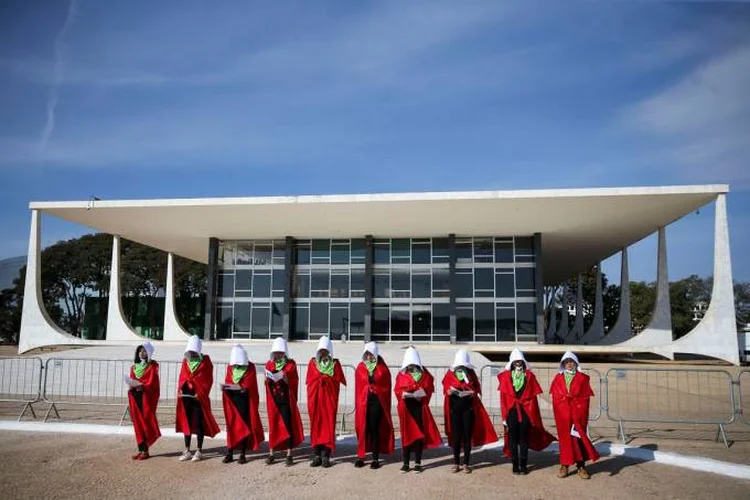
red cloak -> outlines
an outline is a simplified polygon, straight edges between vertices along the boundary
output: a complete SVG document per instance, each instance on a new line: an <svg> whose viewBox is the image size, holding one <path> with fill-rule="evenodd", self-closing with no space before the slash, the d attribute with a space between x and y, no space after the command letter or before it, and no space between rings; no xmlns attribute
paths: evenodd
<svg viewBox="0 0 750 500"><path fill-rule="evenodd" d="M336 424L340 385L347 385L342 367L337 359L333 360L334 367L332 376L322 374L318 369L316 359L312 358L308 365L306 379L311 438L311 446L323 445L335 451L336 433Z"/></svg>
<svg viewBox="0 0 750 500"><path fill-rule="evenodd" d="M366 453L372 450L366 438L366 418L368 397L370 392L374 393L380 402L383 414L380 425L379 440L379 453L390 454L394 453L394 432L391 414L391 376L390 371L382 358L378 357L377 365L373 373L374 383L369 383L369 373L364 362L360 362L355 371L355 428L358 441L357 454L358 458L364 458Z"/></svg>
<svg viewBox="0 0 750 500"><path fill-rule="evenodd" d="M520 409L529 417L529 424L528 444L530 449L537 451L543 450L550 444L555 441L555 437L545 430L541 416L537 396L543 392L533 372L529 370L526 371L526 382L522 394L518 398L513 387L511 370L504 370L498 376L501 405L501 412L504 423L506 422L511 408L516 407L517 415ZM509 439L506 425L504 432L504 456L511 457Z"/></svg>
<svg viewBox="0 0 750 500"><path fill-rule="evenodd" d="M255 365L249 362L247 370L238 383L247 393L249 404L249 421L245 422L240 413L228 394L227 390L222 390L222 400L226 424L227 442L227 448L237 448L243 439L248 438L247 450L257 450L260 443L264 441L264 432L258 410L259 402L259 395L257 386ZM234 384L232 373L233 369L231 365L227 365L225 380L225 384Z"/></svg>
<svg viewBox="0 0 750 500"><path fill-rule="evenodd" d="M209 394L213 384L213 365L209 355L203 355L202 360L194 372L190 371L187 360L183 359L177 387L178 393L182 392L182 387L186 384L194 392L202 411L204 435L212 438L220 432L219 428L212 413L210 403ZM178 396L176 412L176 432L187 435L196 433L196 429L191 428L192 422L188 422L183 400L184 398Z"/></svg>
<svg viewBox="0 0 750 500"><path fill-rule="evenodd" d="M594 396L593 390L591 389L589 376L577 371L571 382L570 390L567 389L563 372L558 374L553 379L550 389L552 399L554 415L557 429L560 452L560 464L565 465L571 465L584 460L580 448L576 445L570 433L573 425L580 436L580 440L588 455L587 460L596 461L600 456L592 444L587 433L590 398Z"/></svg>
<svg viewBox="0 0 750 500"><path fill-rule="evenodd" d="M134 396L134 389L128 390L129 409L137 443L141 443L145 441L147 447L152 446L161 435L156 415L158 402L160 395L159 366L156 361L149 361L148 365L140 378L136 377L132 365L131 367L129 377L142 383L142 404L143 412L139 409Z"/></svg>
<svg viewBox="0 0 750 500"><path fill-rule="evenodd" d="M472 370L467 370L469 379L467 383L459 381L454 372L450 369L442 380L444 396L444 414L446 435L449 443L452 443L452 432L450 414L450 398L449 389L454 388L462 391L469 390L474 391L475 395L471 396L475 417L474 426L472 432L472 446L480 446L498 441L498 437L492 425L490 418L481 401L481 385L474 371Z"/></svg>
<svg viewBox="0 0 750 500"><path fill-rule="evenodd" d="M304 439L304 433L297 400L299 380L295 360L288 359L282 370L287 378L286 383L282 380L274 382L265 377L266 398L269 427L269 449L277 449L281 446L286 445L286 441L291 439L291 447L293 448L299 445ZM291 424L292 428L288 430L273 397L273 392L280 389L283 384L288 386L288 395L291 414ZM265 364L265 369L273 373L276 372L275 363L272 359Z"/></svg>
<svg viewBox="0 0 750 500"><path fill-rule="evenodd" d="M434 448L442 445L442 439L429 406L430 399L434 392L434 378L427 369L423 368L421 380L417 383L409 373L398 371L394 391L398 400L397 409L399 418L402 447L408 446L420 439L424 439L424 448ZM408 410L402 396L406 392L414 392L422 388L427 395L420 400L422 407L422 417L423 429L420 428Z"/></svg>

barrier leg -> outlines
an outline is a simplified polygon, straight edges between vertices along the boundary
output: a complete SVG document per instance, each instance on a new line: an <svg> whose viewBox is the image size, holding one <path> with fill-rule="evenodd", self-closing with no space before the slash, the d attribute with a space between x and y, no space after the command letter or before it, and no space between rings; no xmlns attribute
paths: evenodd
<svg viewBox="0 0 750 500"><path fill-rule="evenodd" d="M20 415L19 416L17 421L20 422L25 414L27 410L30 410L35 420L37 418L34 410L33 405L31 402L26 402Z"/></svg>
<svg viewBox="0 0 750 500"><path fill-rule="evenodd" d="M60 416L55 403L50 403L50 406L47 411L43 422L46 423L49 417L52 410L54 410L57 420L61 420Z"/></svg>
<svg viewBox="0 0 750 500"><path fill-rule="evenodd" d="M128 417L130 413L129 409L129 405L126 405L121 417L120 421L119 426L122 426L127 415Z"/></svg>
<svg viewBox="0 0 750 500"><path fill-rule="evenodd" d="M719 437L721 437L725 446L726 449L730 448L729 447L728 441L725 432L723 424L719 424L718 427L716 439L717 443L719 441Z"/></svg>
<svg viewBox="0 0 750 500"><path fill-rule="evenodd" d="M618 425L618 431L619 437L621 441L623 444L627 444L626 437L622 420L619 420Z"/></svg>

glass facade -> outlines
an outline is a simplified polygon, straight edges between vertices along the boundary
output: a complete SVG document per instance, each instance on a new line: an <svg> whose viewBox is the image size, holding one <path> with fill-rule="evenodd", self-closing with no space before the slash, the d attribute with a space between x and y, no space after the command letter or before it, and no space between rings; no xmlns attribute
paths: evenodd
<svg viewBox="0 0 750 500"><path fill-rule="evenodd" d="M290 251L289 339L315 339L329 334L335 339L365 340L366 290L371 289L372 303L371 339L379 341L450 341L451 312L456 314L456 341L496 342L536 341L536 308L537 300L534 237L455 237L455 272L451 275L451 249L448 237L373 239L371 281L366 283L366 239L328 239L294 240L293 247L287 250L284 240L226 241L220 243L217 309L217 338L266 339L283 334L283 309L286 286L285 253ZM450 301L454 292L455 304Z"/></svg>

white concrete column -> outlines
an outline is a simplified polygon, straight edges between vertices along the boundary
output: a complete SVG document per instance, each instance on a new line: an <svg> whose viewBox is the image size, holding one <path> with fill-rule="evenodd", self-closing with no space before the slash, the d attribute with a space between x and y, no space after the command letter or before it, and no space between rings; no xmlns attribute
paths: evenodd
<svg viewBox="0 0 750 500"><path fill-rule="evenodd" d="M561 324L559 330L559 338L566 339L569 334L569 317L568 313L567 290L567 284L563 283L562 303Z"/></svg>
<svg viewBox="0 0 750 500"><path fill-rule="evenodd" d="M597 342L598 345L609 345L625 341L632 337L631 318L631 307L629 281L629 265L627 248L623 248L621 253L620 296L620 304L617 321L610 330L607 335Z"/></svg>
<svg viewBox="0 0 750 500"><path fill-rule="evenodd" d="M580 338L580 343L585 344L591 344L601 339L604 335L603 302L602 277L601 272L601 261L597 265L594 314L592 323L588 331Z"/></svg>
<svg viewBox="0 0 750 500"><path fill-rule="evenodd" d="M142 342L144 338L136 333L126 321L122 309L120 279L120 236L113 236L112 259L110 277L110 285L108 301L108 313L107 320L106 339L109 343L116 342Z"/></svg>
<svg viewBox="0 0 750 500"><path fill-rule="evenodd" d="M583 334L584 321L583 320L583 279L582 274L579 273L577 283L576 308L576 316L572 339L573 341L577 341Z"/></svg>
<svg viewBox="0 0 750 500"><path fill-rule="evenodd" d="M183 329L177 317L175 304L174 281L174 259L173 255L170 251L168 254L167 271L165 302L164 330L163 341L174 341L185 342L191 335Z"/></svg>
<svg viewBox="0 0 750 500"><path fill-rule="evenodd" d="M557 331L556 320L556 298L553 296L551 299L549 317L549 323L545 338L546 342L547 343L555 342L554 341Z"/></svg>
<svg viewBox="0 0 750 500"><path fill-rule="evenodd" d="M31 222L22 312L21 327L19 334L19 354L39 347L57 345L88 345L96 343L73 336L58 327L50 317L44 305L41 280L41 215L38 210L31 210Z"/></svg>
<svg viewBox="0 0 750 500"><path fill-rule="evenodd" d="M718 194L715 205L715 220L713 286L710 304L703 318L693 330L681 338L673 342L670 346L672 353L682 353L703 355L725 360L735 365L739 364L739 350L731 264L729 234L725 194Z"/></svg>

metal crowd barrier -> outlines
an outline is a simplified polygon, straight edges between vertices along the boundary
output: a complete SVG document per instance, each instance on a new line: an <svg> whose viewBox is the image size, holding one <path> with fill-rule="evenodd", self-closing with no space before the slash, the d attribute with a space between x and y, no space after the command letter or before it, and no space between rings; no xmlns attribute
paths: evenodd
<svg viewBox="0 0 750 500"><path fill-rule="evenodd" d="M744 424L750 425L750 370L745 369L739 372L737 380L738 390L738 400L737 413Z"/></svg>
<svg viewBox="0 0 750 500"><path fill-rule="evenodd" d="M37 357L0 357L0 402L8 402L22 404L23 408L18 418L19 422L29 409L35 419L36 417L33 405L41 400L42 380L42 360Z"/></svg>
<svg viewBox="0 0 750 500"><path fill-rule="evenodd" d="M623 367L609 369L605 375L607 386L607 417L618 424L620 438L624 443L627 439L624 427L625 423L709 424L718 426L716 440L721 436L727 449L728 445L724 426L733 422L735 418L735 402L732 376L728 371L716 369L700 370L673 368L636 368Z"/></svg>

